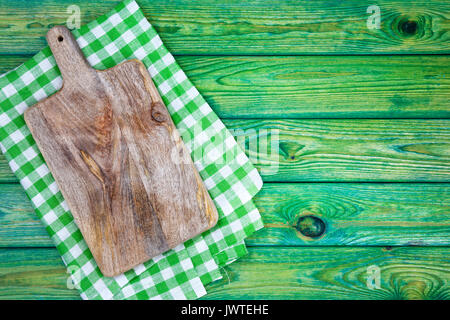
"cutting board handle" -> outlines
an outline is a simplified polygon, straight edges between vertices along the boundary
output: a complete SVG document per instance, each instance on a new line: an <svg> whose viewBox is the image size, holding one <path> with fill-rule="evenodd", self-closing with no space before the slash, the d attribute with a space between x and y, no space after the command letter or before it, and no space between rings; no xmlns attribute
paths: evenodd
<svg viewBox="0 0 450 320"><path fill-rule="evenodd" d="M87 80L85 76L89 77L90 75L95 76L95 70L90 66L69 29L63 26L56 26L48 31L46 38L62 75L64 82L77 82L82 83L82 81ZM79 78L83 77L83 79Z"/></svg>

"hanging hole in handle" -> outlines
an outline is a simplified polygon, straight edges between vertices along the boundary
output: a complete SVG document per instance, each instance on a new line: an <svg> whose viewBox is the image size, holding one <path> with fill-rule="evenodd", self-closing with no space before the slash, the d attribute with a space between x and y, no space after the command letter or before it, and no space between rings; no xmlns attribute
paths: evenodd
<svg viewBox="0 0 450 320"><path fill-rule="evenodd" d="M57 38L59 42L62 42L64 40L63 36L58 36L58 38Z"/></svg>

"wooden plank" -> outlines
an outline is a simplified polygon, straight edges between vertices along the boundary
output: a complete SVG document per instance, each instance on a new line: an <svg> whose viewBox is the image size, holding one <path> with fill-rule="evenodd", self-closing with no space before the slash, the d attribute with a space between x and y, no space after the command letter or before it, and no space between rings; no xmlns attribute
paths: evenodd
<svg viewBox="0 0 450 320"><path fill-rule="evenodd" d="M76 289L69 289L67 284L69 283L69 288L74 288L60 256L55 248L32 248L28 249L0 249L0 299L36 299L40 300L49 299L81 299Z"/></svg>
<svg viewBox="0 0 450 320"><path fill-rule="evenodd" d="M308 181L339 182L450 182L450 140L449 121L436 119L420 120L409 119L385 120L369 120L365 119L351 120L265 120L255 119L253 120L224 120L225 125L234 132L240 145L245 148L251 160L260 170L266 182L303 182ZM0 181L11 181L10 169L2 164L0 174ZM264 141L268 144L267 148L262 148Z"/></svg>
<svg viewBox="0 0 450 320"><path fill-rule="evenodd" d="M249 248L249 255L225 268L223 279L207 286L208 294L205 299L387 299L391 300L404 299L450 299L449 273L450 263L450 248L402 248L387 249L378 247L366 248L297 248ZM380 270L380 289L375 289L371 276L376 270Z"/></svg>
<svg viewBox="0 0 450 320"><path fill-rule="evenodd" d="M233 130L237 140L246 151L255 165L260 169L265 181L284 182L323 181L338 182L379 182L383 181L398 182L426 181L431 182L448 182L450 178L450 140L449 121L445 120L231 120L224 123Z"/></svg>
<svg viewBox="0 0 450 320"><path fill-rule="evenodd" d="M250 246L405 246L411 245L430 246L450 245L450 184L390 184L304 183L300 184L284 183L266 183L255 198L255 202L263 217L265 228L257 232L245 242ZM47 247L53 245L47 233L37 217L20 185L14 184L0 184L0 247Z"/></svg>
<svg viewBox="0 0 450 320"><path fill-rule="evenodd" d="M415 245L426 246L450 245L450 184L373 184L321 183L310 184L306 183L297 184L285 183L266 183L254 200L262 215L266 227L249 238L246 243L252 246L300 246L350 246L400 246Z"/></svg>
<svg viewBox="0 0 450 320"><path fill-rule="evenodd" d="M414 118L448 118L450 114L450 56L304 56L300 57L179 57L178 60L184 70L216 112L223 118Z"/></svg>
<svg viewBox="0 0 450 320"><path fill-rule="evenodd" d="M379 247L357 248L336 248L332 247L318 248L268 248L254 247L249 249L249 255L223 269L223 279L210 284L206 287L208 294L204 299L450 299L450 292L448 271L450 267L450 248L407 248L401 247L390 249ZM5 299L78 299L77 291L67 289L67 274L55 249L47 248L32 248L28 249L0 249L0 298ZM380 289L375 289L376 282L370 276L380 270Z"/></svg>
<svg viewBox="0 0 450 320"><path fill-rule="evenodd" d="M218 115L222 118L404 118L450 118L449 100L450 90L450 56L334 56L270 57L216 57L182 56L176 58L181 66ZM7 56L0 56L0 75L28 60L29 56Z"/></svg>
<svg viewBox="0 0 450 320"><path fill-rule="evenodd" d="M361 54L384 53L390 54L433 53L450 53L449 31L449 20L450 4L444 1L422 0L412 2L397 0L377 0L381 16L380 29L369 29L366 24L373 13L367 13L369 6L373 4L352 0L333 1L329 0L312 1L268 0L231 0L227 1L195 0L140 0L139 4L143 7L145 15L155 27L170 50L175 54L225 54L229 55L250 54L278 55L325 54ZM23 53L34 53L45 46L44 36L50 26L66 23L70 15L69 5L78 5L81 12L81 22L84 24L111 10L118 1L109 0L100 2L81 0L47 1L43 3L37 0L11 0L0 3L0 54Z"/></svg>
<svg viewBox="0 0 450 320"><path fill-rule="evenodd" d="M8 164L4 155L0 153L0 183L17 182L18 182L17 178L16 178Z"/></svg>
<svg viewBox="0 0 450 320"><path fill-rule="evenodd" d="M43 224L41 223L32 207L31 203L20 184L0 184L0 247L8 247L49 246L53 247L54 245L45 229Z"/></svg>

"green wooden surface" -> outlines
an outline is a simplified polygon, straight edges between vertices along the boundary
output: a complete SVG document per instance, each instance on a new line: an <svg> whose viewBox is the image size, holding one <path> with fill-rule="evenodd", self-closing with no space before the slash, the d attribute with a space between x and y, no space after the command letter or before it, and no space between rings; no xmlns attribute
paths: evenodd
<svg viewBox="0 0 450 320"><path fill-rule="evenodd" d="M450 120L428 119L410 119L382 120L378 119L298 120L236 120L224 120L225 125L234 131L238 142L246 150L252 161L261 171L265 181L288 181L292 182L313 181L340 181L411 182L415 181L438 182L450 181ZM11 182L16 181L2 155L0 159L0 181ZM257 148L263 137L268 135L280 140L268 150Z"/></svg>
<svg viewBox="0 0 450 320"><path fill-rule="evenodd" d="M450 299L450 161L450 56L450 3L446 1L377 1L369 4L354 0L333 1L247 0L138 0L145 13L184 70L228 127L235 130L235 135L262 173L265 185L255 199L266 226L247 240L249 255L222 270L224 278L209 285L207 299ZM0 299L79 299L78 292L67 288L67 275L60 258L3 156L0 156ZM68 5L79 4L83 24L110 10L119 1L53 0L0 0L0 74L17 66L46 45L44 37L48 29L55 24L66 23ZM255 141L277 132L280 138L279 147L270 154L250 149ZM370 30L366 27L367 7L375 3L381 8L381 30ZM372 289L367 285L368 271L374 266L380 269L381 289Z"/></svg>
<svg viewBox="0 0 450 320"><path fill-rule="evenodd" d="M175 54L236 55L250 54L254 55L343 54L368 54L377 53L388 54L411 53L450 53L449 19L450 5L447 1L421 0L412 1L379 0L369 3L356 0L343 0L339 1L321 0L312 1L272 0L143 0L139 2L150 21L161 35L162 39ZM44 35L51 25L65 23L67 16L66 10L69 5L76 4L81 8L83 24L110 10L117 1L112 0L102 1L78 0L49 1L31 0L8 0L0 3L0 54L21 53L34 53L45 45ZM369 30L366 25L368 16L367 9L372 3L380 6L382 15L381 30Z"/></svg>
<svg viewBox="0 0 450 320"><path fill-rule="evenodd" d="M325 56L277 57L223 57L181 56L176 58L180 65L221 118L413 118L450 118L449 102L450 74L450 56L415 56L393 56L388 59L384 56ZM7 71L26 61L31 56L11 55L0 56L0 74Z"/></svg>
<svg viewBox="0 0 450 320"><path fill-rule="evenodd" d="M450 120L369 120L365 119L349 120L328 120L242 120L224 121L227 126L234 129L240 128L243 132L235 131L239 142L247 149L249 155L261 172L266 181L290 181L294 182L307 181L422 181L439 182L450 181ZM279 136L278 149L256 152L252 146L253 141L261 141L263 136L268 135Z"/></svg>
<svg viewBox="0 0 450 320"><path fill-rule="evenodd" d="M422 299L449 299L448 272L450 265L450 248L428 248L406 247L388 249L377 247L356 248L342 247L308 248L304 247L286 248L250 247L248 256L222 270L223 279L207 286L208 294L204 299L252 299L256 298L267 299ZM76 291L67 289L67 273L55 248L30 248L28 249L0 249L0 298L7 299L25 298L30 299L80 299ZM380 267L381 281L381 289L370 289L367 285L368 267Z"/></svg>
<svg viewBox="0 0 450 320"><path fill-rule="evenodd" d="M325 183L266 183L261 192L255 197L255 202L263 217L265 228L257 232L246 241L249 246L365 246L405 246L409 245L434 246L445 246L450 245L448 212L450 211L450 186L446 184L403 184ZM21 186L17 184L0 184L0 193L2 197L0 204L0 248L23 247L53 247L52 243L44 228L35 214ZM319 220L310 227L317 228L322 221L325 226L323 234L308 234L307 225L300 224L298 219L310 216Z"/></svg>

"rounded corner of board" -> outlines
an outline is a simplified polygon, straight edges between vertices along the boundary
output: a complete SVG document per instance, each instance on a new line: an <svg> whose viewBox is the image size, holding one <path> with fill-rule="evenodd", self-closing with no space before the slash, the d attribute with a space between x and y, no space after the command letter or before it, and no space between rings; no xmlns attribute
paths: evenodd
<svg viewBox="0 0 450 320"><path fill-rule="evenodd" d="M108 277L114 277L122 273L124 273L119 270L117 270L113 268L110 268L110 266L104 265L102 263L98 263L97 260L96 260L98 268L99 268L103 276Z"/></svg>
<svg viewBox="0 0 450 320"><path fill-rule="evenodd" d="M218 222L219 218L219 216L217 210L214 210L214 212L212 214L207 227L205 231L210 229L216 226Z"/></svg>
<svg viewBox="0 0 450 320"><path fill-rule="evenodd" d="M119 275L123 272L117 272L105 271L101 271L103 275L103 276L108 277L114 277Z"/></svg>
<svg viewBox="0 0 450 320"><path fill-rule="evenodd" d="M134 58L125 61L118 65L133 65L137 67L146 69L146 68L143 62L138 59Z"/></svg>

